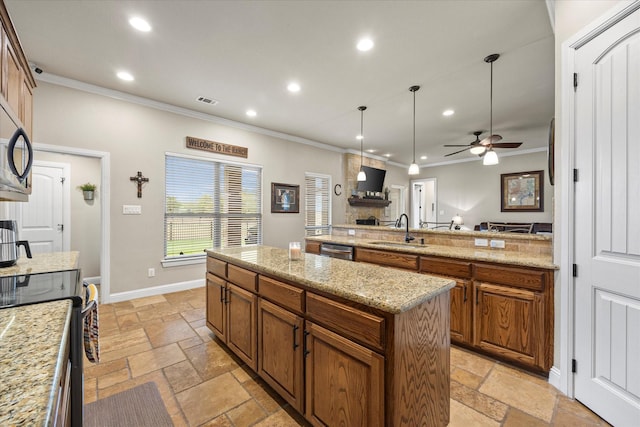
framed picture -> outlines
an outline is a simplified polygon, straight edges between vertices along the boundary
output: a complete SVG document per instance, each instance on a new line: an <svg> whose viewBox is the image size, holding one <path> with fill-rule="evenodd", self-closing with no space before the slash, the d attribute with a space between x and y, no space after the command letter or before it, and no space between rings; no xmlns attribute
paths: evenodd
<svg viewBox="0 0 640 427"><path fill-rule="evenodd" d="M278 183L271 183L271 213L299 213L299 185L293 185Z"/></svg>
<svg viewBox="0 0 640 427"><path fill-rule="evenodd" d="M544 212L544 170L526 172L501 174L501 212Z"/></svg>

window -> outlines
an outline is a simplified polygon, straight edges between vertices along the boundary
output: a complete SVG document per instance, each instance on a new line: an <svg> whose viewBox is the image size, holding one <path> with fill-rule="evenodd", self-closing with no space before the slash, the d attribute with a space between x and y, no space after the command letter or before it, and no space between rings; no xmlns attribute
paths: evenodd
<svg viewBox="0 0 640 427"><path fill-rule="evenodd" d="M261 167L167 154L165 158L166 179L165 210L165 258L204 256L204 250L208 248L226 248L260 244L262 240L261 177Z"/></svg>
<svg viewBox="0 0 640 427"><path fill-rule="evenodd" d="M329 234L331 221L331 201L330 197L331 177L327 175L323 175L310 173L305 173L305 235L310 236L324 234Z"/></svg>

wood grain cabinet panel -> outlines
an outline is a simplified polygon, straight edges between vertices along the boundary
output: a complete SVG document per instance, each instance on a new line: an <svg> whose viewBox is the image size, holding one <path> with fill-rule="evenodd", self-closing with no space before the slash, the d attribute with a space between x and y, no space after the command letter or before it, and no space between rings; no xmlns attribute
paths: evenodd
<svg viewBox="0 0 640 427"><path fill-rule="evenodd" d="M450 297L450 326L451 340L460 343L470 343L472 339L471 332L471 319L472 295L473 293L471 281L456 279L456 286L449 291Z"/></svg>
<svg viewBox="0 0 640 427"><path fill-rule="evenodd" d="M506 358L532 366L542 366L544 350L543 349L542 318L544 311L544 304L541 294L532 291L484 283L480 283L476 285L475 336L475 345L482 349L496 353Z"/></svg>
<svg viewBox="0 0 640 427"><path fill-rule="evenodd" d="M306 331L305 346L308 353L305 361L306 401L305 417L315 426L329 426L372 427L384 425L384 358L380 355L341 336L308 321Z"/></svg>
<svg viewBox="0 0 640 427"><path fill-rule="evenodd" d="M436 257L420 256L420 272L439 275L443 275L449 277L453 277L467 279L471 278L472 272L472 263L467 261L450 260Z"/></svg>
<svg viewBox="0 0 640 427"><path fill-rule="evenodd" d="M385 319L359 310L354 308L314 294L308 293L306 299L306 311L310 318L326 326L335 330L339 330L346 336L354 339L364 344L380 350L384 350L384 335Z"/></svg>
<svg viewBox="0 0 640 427"><path fill-rule="evenodd" d="M414 255L398 253L398 252L378 250L356 247L354 250L354 260L358 262L365 262L380 265L417 271L418 267L418 256Z"/></svg>
<svg viewBox="0 0 640 427"><path fill-rule="evenodd" d="M306 241L305 244L305 252L315 254L320 254L321 244L320 242L310 241Z"/></svg>
<svg viewBox="0 0 640 427"><path fill-rule="evenodd" d="M243 289L232 284L228 284L227 311L228 315L227 320L227 346L250 367L255 371L257 367L257 296Z"/></svg>
<svg viewBox="0 0 640 427"><path fill-rule="evenodd" d="M226 342L226 311L225 307L226 283L223 279L217 277L210 273L206 275L207 286L206 284L206 318L207 326L224 342Z"/></svg>
<svg viewBox="0 0 640 427"><path fill-rule="evenodd" d="M294 408L300 412L304 412L303 403L303 348L302 344L303 336L303 318L260 298L258 305L258 374L272 387Z"/></svg>
<svg viewBox="0 0 640 427"><path fill-rule="evenodd" d="M227 276L228 280L236 285L245 289L252 292L257 292L257 273L247 270L243 268L232 265L228 265L227 270Z"/></svg>
<svg viewBox="0 0 640 427"><path fill-rule="evenodd" d="M545 277L546 275L544 270L537 270L502 266L488 265L477 265L474 277L477 281L487 282L542 291L545 285Z"/></svg>
<svg viewBox="0 0 640 427"><path fill-rule="evenodd" d="M220 277L225 278L227 277L227 263L225 262L211 257L207 257L207 271Z"/></svg>
<svg viewBox="0 0 640 427"><path fill-rule="evenodd" d="M305 292L301 289L261 275L259 278L259 292L260 296L278 304L283 307L300 314L304 311L304 304Z"/></svg>

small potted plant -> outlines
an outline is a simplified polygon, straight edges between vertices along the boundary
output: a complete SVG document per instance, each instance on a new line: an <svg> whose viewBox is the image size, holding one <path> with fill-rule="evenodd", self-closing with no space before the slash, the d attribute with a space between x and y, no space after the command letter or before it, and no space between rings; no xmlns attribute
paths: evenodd
<svg viewBox="0 0 640 427"><path fill-rule="evenodd" d="M77 187L83 192L84 200L93 200L94 198L94 193L96 189L96 184L86 183Z"/></svg>

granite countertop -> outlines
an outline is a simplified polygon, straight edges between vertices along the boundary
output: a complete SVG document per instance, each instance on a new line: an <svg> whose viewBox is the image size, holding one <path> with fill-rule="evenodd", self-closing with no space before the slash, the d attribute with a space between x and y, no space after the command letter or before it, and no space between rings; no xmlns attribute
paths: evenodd
<svg viewBox="0 0 640 427"><path fill-rule="evenodd" d="M512 240L517 240L550 241L553 237L551 233L539 233L535 234L523 233L515 233L495 232L468 230L429 229L425 228L410 228L409 231L412 234L418 233L440 235L463 236L483 238L499 238L503 237ZM332 229L351 229L371 231L375 232L380 231L396 231L404 233L406 228L402 227L399 228L381 225L375 226L371 225L347 224L332 225Z"/></svg>
<svg viewBox="0 0 640 427"><path fill-rule="evenodd" d="M47 273L73 270L78 268L79 251L71 251L69 252L35 253L31 259L24 256L20 257L15 265L8 267L0 268L0 277L20 276L22 275Z"/></svg>
<svg viewBox="0 0 640 427"><path fill-rule="evenodd" d="M394 314L406 311L454 287L456 283L452 280L364 263L360 263L306 253L301 260L292 261L288 259L288 250L265 246L250 246L252 247L208 250L208 254L239 266L304 285L310 288L325 292Z"/></svg>
<svg viewBox="0 0 640 427"><path fill-rule="evenodd" d="M546 269L558 269L550 255L541 255L495 249L468 248L451 246L413 243L407 244L400 241L387 244L379 244L383 239L371 239L343 236L321 235L319 236L306 237L306 240L339 244L388 251L438 256L476 261L480 261Z"/></svg>
<svg viewBox="0 0 640 427"><path fill-rule="evenodd" d="M9 308L0 310L0 393L0 425L6 426L11 425L37 426L53 424L53 410L57 399L61 370L66 362L64 349L70 332L70 322L72 310L71 299Z"/></svg>

